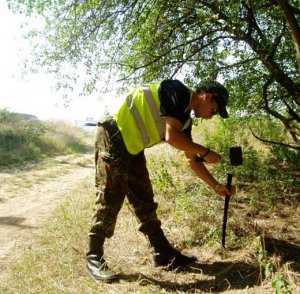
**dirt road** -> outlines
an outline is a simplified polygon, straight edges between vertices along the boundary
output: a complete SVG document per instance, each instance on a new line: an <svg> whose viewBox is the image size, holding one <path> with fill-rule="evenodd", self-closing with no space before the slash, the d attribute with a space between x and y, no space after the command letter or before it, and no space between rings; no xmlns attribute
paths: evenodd
<svg viewBox="0 0 300 294"><path fill-rule="evenodd" d="M0 172L0 272L0 276L5 273L6 268L20 256L26 247L30 246L33 235L43 226L43 222L51 213L61 200L62 201L66 191L71 190L73 185L91 176L93 171L92 157L89 153L85 155L79 155L60 156L42 163L24 167L22 170L9 170Z"/></svg>
<svg viewBox="0 0 300 294"><path fill-rule="evenodd" d="M75 245L63 254L74 256L81 255L71 264L76 270L70 274L66 274L64 286L67 293L163 293L167 292L178 293L209 291L215 292L238 293L274 293L270 279L258 285L260 268L253 261L252 251L247 248L235 251L221 252L210 246L195 246L186 253L194 255L198 258L199 262L188 271L179 272L175 271L164 271L151 266L151 255L145 238L137 230L137 221L130 211L127 201L120 213L114 237L108 240L106 244L106 251L109 263L114 270L126 273L122 282L113 285L105 284L98 287L90 285L91 281L85 270L85 262L80 249L87 245L82 241L72 240ZM0 171L0 283L5 280L7 271L17 259L23 255L24 251L37 246L35 237L40 235L46 221L52 214L53 210L64 200L65 196L71 193L74 200L79 199L85 203L89 201L89 195L82 187L79 194L81 198L75 193L76 185L88 182L87 186L93 188L93 156L88 154L80 156L63 156L34 165L25 167L21 170L14 170ZM256 216L255 224L263 229L285 234L285 239L297 244L299 229L297 223L299 212L298 208L293 210L293 214L281 209L265 215ZM172 224L172 218L165 215L163 222L165 232L170 235L172 241L181 239L182 230ZM48 286L52 289L52 283L56 284L57 272L44 269L45 273L38 271L39 275L49 278ZM50 255L46 255L42 253L37 263L48 265ZM24 293L23 289L27 276L26 271L26 278L20 279L21 290L8 293ZM55 261L55 256L62 257L54 249L54 254L52 266L58 268L59 262ZM162 195L157 200L162 206L169 205ZM37 283L29 286L38 289L41 285ZM57 292L53 292L46 290L43 293L61 293L61 289ZM237 212L245 216L241 206ZM299 275L288 270L287 274ZM9 286L16 284L14 279ZM30 293L42 293L36 290Z"/></svg>

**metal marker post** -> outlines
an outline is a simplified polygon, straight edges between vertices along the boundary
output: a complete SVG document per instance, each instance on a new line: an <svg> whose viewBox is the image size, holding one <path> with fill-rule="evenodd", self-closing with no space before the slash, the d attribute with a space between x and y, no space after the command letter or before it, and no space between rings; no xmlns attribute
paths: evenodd
<svg viewBox="0 0 300 294"><path fill-rule="evenodd" d="M228 215L228 211L230 196L228 195L225 196L224 211L223 219L222 232L222 247L225 248L226 230L227 221ZM227 177L227 187L230 189L232 181L233 174L228 174Z"/></svg>

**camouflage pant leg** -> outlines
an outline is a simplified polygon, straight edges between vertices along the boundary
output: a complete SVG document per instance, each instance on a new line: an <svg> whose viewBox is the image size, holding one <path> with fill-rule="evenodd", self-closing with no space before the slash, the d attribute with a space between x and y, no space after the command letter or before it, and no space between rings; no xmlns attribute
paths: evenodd
<svg viewBox="0 0 300 294"><path fill-rule="evenodd" d="M149 177L148 171L146 167L146 162L145 157L143 152L134 157L131 161L128 172L128 182L129 188L127 197L131 205L133 206L135 214L139 220L140 224L139 230L147 235L154 233L160 227L161 223L158 218L156 213L157 205L154 201L154 196L152 186Z"/></svg>
<svg viewBox="0 0 300 294"><path fill-rule="evenodd" d="M95 145L95 154L96 176L95 181L97 190L96 195L97 196L94 215L89 235L91 237L108 238L113 235L117 217L124 201L125 194L127 193L127 174L125 165L120 152L122 152L126 155L126 150L122 146L121 137L115 126L109 125L103 127L101 124L97 129Z"/></svg>
<svg viewBox="0 0 300 294"><path fill-rule="evenodd" d="M147 234L155 231L161 225L156 214L157 205L154 201L154 197L152 187L146 165L145 157L143 152L137 155L130 155L127 151L120 133L116 135L117 129L115 125L109 124L104 127L100 125L97 130L95 148L97 200L96 203L96 210L89 235L110 238L113 234L118 213L122 206L126 193L130 203L133 207L136 215L141 224L139 230Z"/></svg>

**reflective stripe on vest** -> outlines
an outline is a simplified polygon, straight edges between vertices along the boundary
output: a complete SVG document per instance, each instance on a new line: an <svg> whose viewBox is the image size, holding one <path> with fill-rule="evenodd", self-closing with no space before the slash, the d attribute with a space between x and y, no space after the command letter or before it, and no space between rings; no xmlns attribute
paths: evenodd
<svg viewBox="0 0 300 294"><path fill-rule="evenodd" d="M162 118L160 116L160 112L154 100L150 89L146 87L143 88L143 89L147 103L151 112L153 119L154 119L156 128L161 138L165 137L164 136L165 129ZM138 127L142 137L143 142L145 147L147 147L150 141L150 139L146 128L142 118L139 112L135 106L133 102L133 98L132 94L131 94L127 96L126 101L127 99L127 104L135 120L137 127Z"/></svg>
<svg viewBox="0 0 300 294"><path fill-rule="evenodd" d="M115 119L122 136L128 152L132 154L137 154L146 148L154 145L162 141L164 137L164 133L165 129L164 120L160 115L160 101L158 95L159 83L155 84L151 84L145 88L138 88L131 92L126 98L126 99L115 115Z"/></svg>
<svg viewBox="0 0 300 294"><path fill-rule="evenodd" d="M150 89L148 88L144 88L143 91L144 89L145 96L149 107L152 115L154 119L157 130L161 138L163 138L165 134L165 127L162 119L160 116L160 111L156 104L154 100Z"/></svg>
<svg viewBox="0 0 300 294"><path fill-rule="evenodd" d="M132 94L131 94L126 97L127 103L128 106L134 118L136 124L140 131L144 145L145 146L147 146L149 144L150 140L148 133L142 118L139 112L135 106L134 103ZM152 95L151 95L151 99L152 99ZM151 94L151 91L150 93Z"/></svg>

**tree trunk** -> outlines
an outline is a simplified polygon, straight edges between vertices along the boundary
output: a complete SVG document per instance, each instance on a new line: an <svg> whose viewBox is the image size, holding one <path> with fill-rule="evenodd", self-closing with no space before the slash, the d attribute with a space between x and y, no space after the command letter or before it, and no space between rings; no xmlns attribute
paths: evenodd
<svg viewBox="0 0 300 294"><path fill-rule="evenodd" d="M295 47L296 51L296 60L297 60L299 75L300 73L300 29L299 24L298 24L294 14L288 2L288 0L277 0L278 3L281 8L282 9L285 16L291 32Z"/></svg>

